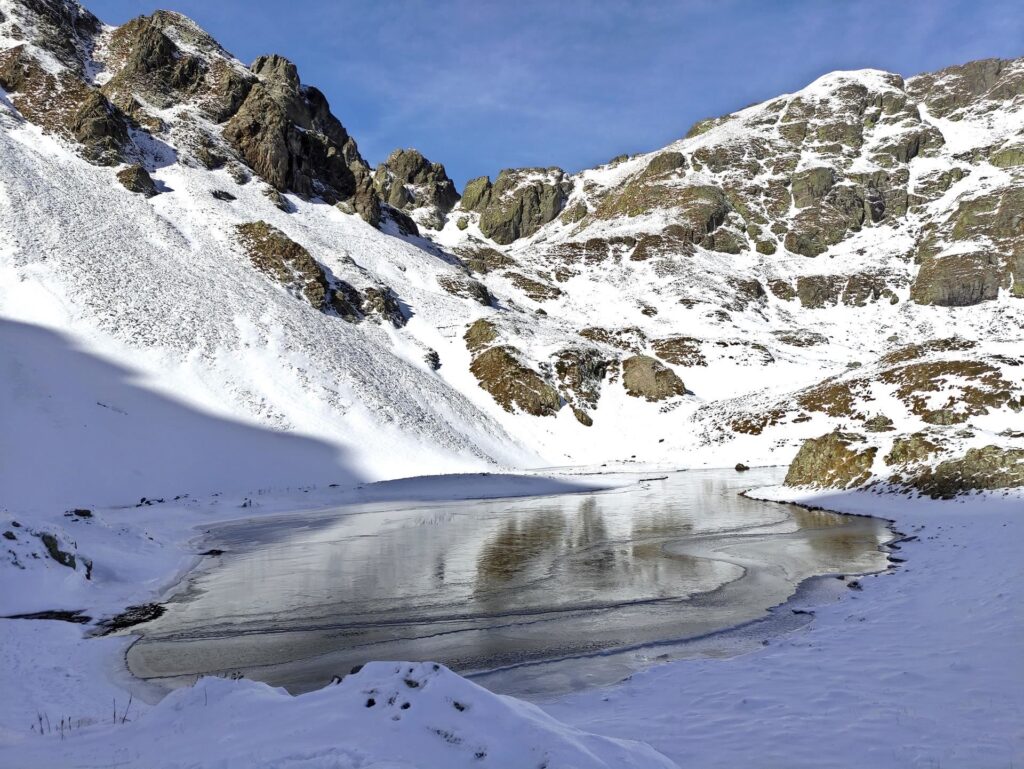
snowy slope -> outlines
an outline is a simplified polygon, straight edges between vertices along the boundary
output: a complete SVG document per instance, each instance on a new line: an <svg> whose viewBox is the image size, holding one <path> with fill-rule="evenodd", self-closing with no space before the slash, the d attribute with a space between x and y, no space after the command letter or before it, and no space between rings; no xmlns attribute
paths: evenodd
<svg viewBox="0 0 1024 769"><path fill-rule="evenodd" d="M800 91L700 125L671 146L566 177L543 170L522 172L500 202L504 206L529 185L571 187L560 216L507 246L486 238L481 214L457 206L433 240L408 235L385 213L379 230L352 214L352 204L275 195L228 140L209 107L231 83L257 79L189 20L171 13L152 17L182 61L205 70L207 80L184 91L160 81L134 26L104 27L73 3L2 1L1 43L69 92L103 93L134 116L120 159L142 163L160 194L149 198L122 187L113 168L85 162L82 147L31 84L0 100L0 315L10 323L4 350L3 428L26 437L0 463L6 504L18 507L126 502L142 497L479 469L635 460L683 466L787 461L818 424L799 422L793 430L710 440L701 415L724 397L779 398L907 343L954 336L1012 344L1024 335L1024 302L1012 296L1012 269L994 298L966 308L913 302L921 242L965 200L1017 185L1021 170L993 164L992 148L1012 145L1024 125L1018 98L979 96L954 112L934 94L959 93L955 72L923 84L874 70L829 74ZM329 280L395 296L402 323L369 316L356 324L312 306L255 268L237 238L236 225L264 222L307 251ZM484 317L523 369L493 374L516 386L523 375L552 388L561 405L552 416L537 416L484 390L463 333ZM792 252L790 236L834 226L837 189L885 197L886 212L849 228L817 258ZM686 392L651 401L623 387L622 362L641 353L680 377ZM836 178L797 206L789 191L805 173L828 166ZM678 228L704 225L698 188L725 201L703 240ZM560 371L561 355L582 352L597 369ZM489 248L503 267L479 272L468 255ZM939 256L985 245L961 238L938 244ZM1016 82L1018 62L1003 67L999 82ZM303 110L316 101L304 86L294 92ZM570 380L580 372L592 392L584 398ZM477 282L487 301L455 288ZM273 91L284 86L263 70L259 80ZM45 463L46 484L29 472Z"/></svg>
<svg viewBox="0 0 1024 769"><path fill-rule="evenodd" d="M493 694L436 664L374 662L336 684L297 698L258 683L205 678L194 687L173 693L139 724L91 729L54 751L51 740L42 740L23 752L20 759L40 768L97 765L111 760L110 740L125 732L113 758L133 766L170 767L216 765L226 767L331 767L338 769L421 767L573 767L577 769L670 769L674 764L643 743L605 738L562 725L534 705Z"/></svg>
<svg viewBox="0 0 1024 769"><path fill-rule="evenodd" d="M1024 304L1018 296L1020 273L999 265L1021 252L1020 210L1021 168L999 160L1000 148L1020 145L1024 125L1020 82L1024 62L1002 62L1003 94L964 97L964 106L939 118L929 110L947 87L955 96L962 69L908 80L876 70L831 73L798 91L694 127L689 137L654 152L622 159L576 175L561 216L507 247L486 238L479 213L456 209L438 239L459 254L490 247L508 254L513 266L483 276L526 310L547 313L527 322L522 315L500 314L494 319L502 333L541 371L559 349L581 347L612 363L634 353L658 357L681 377L691 395L662 401L657 409L626 395L613 372L602 383L592 428L574 428L562 413L559 425L536 419L535 442L552 455L595 462L608 457L727 465L737 461L788 463L802 440L821 433L821 421L802 419L757 433L708 431L705 422L720 402L735 398L767 409L770 402L795 402L800 390L914 343L956 337L980 343L964 357L985 361L1024 341ZM948 280L988 284L993 295L964 307L920 301L922 264L967 253L988 254L992 265ZM701 210L686 194L695 189L724 191L728 213L712 233L695 239L678 226L704 226ZM985 225L971 229L971 203L983 199L1001 200L1018 222L999 234L1013 240L994 242ZM794 187L815 168L832 173L829 190L797 206ZM798 252L800 236L832 227L838 240L818 254ZM858 205L886 207L836 224L844 198L828 198L845 189ZM1007 428L1020 420L1016 409L991 412ZM517 281L520 273L553 289L553 297ZM1019 367L1005 372L1018 391L1023 384ZM500 415L513 432L520 417ZM682 341L683 350L674 357L671 342ZM602 339L587 333L595 328L607 332Z"/></svg>
<svg viewBox="0 0 1024 769"><path fill-rule="evenodd" d="M6 504L84 504L195 491L250 488L295 481L327 483L346 475L369 478L531 461L495 423L423 364L424 344L413 334L429 315L432 321L424 336L432 340L466 314L465 301L418 288L432 275L452 269L434 255L383 234L333 208L296 201L298 214L282 214L252 185L240 188L227 175L170 166L153 175L169 189L152 203L119 187L108 170L92 167L2 107L0 207L3 266L0 294L5 321L5 434L23 437L4 444L3 483ZM370 322L356 327L304 305L251 268L228 236L232 224L259 218L301 234L305 245L336 275L366 271L388 278L417 312L403 336ZM44 459L51 495L21 483ZM239 199L229 206L209 195L212 188L230 189ZM274 446L297 448L295 456L256 458ZM284 440L270 431L287 431L313 440Z"/></svg>

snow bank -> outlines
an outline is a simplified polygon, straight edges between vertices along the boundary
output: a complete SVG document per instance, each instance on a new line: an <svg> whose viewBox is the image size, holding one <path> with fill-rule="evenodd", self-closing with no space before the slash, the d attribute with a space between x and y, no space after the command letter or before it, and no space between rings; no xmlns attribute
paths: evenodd
<svg viewBox="0 0 1024 769"><path fill-rule="evenodd" d="M644 744L592 735L560 723L533 705L494 694L433 663L375 662L337 684L297 697L259 683L204 678L195 687L176 691L137 722L118 723L64 736L47 736L25 746L17 765L43 767L145 766L151 769L192 766L345 769L369 767L455 767L614 769L667 769L676 765ZM1 766L12 765L0 756Z"/></svg>

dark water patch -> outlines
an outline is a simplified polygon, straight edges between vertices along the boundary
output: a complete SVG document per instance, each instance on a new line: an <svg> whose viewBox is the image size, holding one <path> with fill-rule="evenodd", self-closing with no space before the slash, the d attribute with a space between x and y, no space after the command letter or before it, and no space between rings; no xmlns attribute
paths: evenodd
<svg viewBox="0 0 1024 769"><path fill-rule="evenodd" d="M82 610L48 610L39 612L9 615L3 618L8 619L35 620L47 620L60 621L78 624L86 624L91 621L91 617L83 614Z"/></svg>
<svg viewBox="0 0 1024 769"><path fill-rule="evenodd" d="M129 606L122 612L113 617L102 620L98 623L99 635L106 635L158 619L165 614L166 608L163 604L149 603L144 605Z"/></svg>

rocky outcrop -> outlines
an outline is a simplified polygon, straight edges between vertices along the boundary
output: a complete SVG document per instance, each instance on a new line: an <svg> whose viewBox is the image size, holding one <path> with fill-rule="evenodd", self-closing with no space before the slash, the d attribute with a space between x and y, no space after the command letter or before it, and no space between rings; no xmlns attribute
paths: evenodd
<svg viewBox="0 0 1024 769"><path fill-rule="evenodd" d="M797 281L796 294L804 308L817 309L837 304L847 280L844 276L826 275L800 276Z"/></svg>
<svg viewBox="0 0 1024 769"><path fill-rule="evenodd" d="M316 88L301 85L295 65L278 55L259 57L250 68L258 79L249 91L239 110L224 125L223 136L257 174L279 191L291 191L305 197L319 197L328 202L351 201L355 211L372 224L378 224L380 217L379 201L373 190L369 168L359 155L356 144L339 121L331 114L326 98Z"/></svg>
<svg viewBox="0 0 1024 769"><path fill-rule="evenodd" d="M481 232L499 244L507 245L520 238L530 236L545 224L552 221L559 215L572 188L572 183L560 168L542 169L503 169L492 185L488 177L481 177L466 184L461 204L463 210L480 212L479 224Z"/></svg>
<svg viewBox="0 0 1024 769"><path fill-rule="evenodd" d="M534 301L541 303L558 298L562 293L561 289L545 281L529 277L517 272L506 272L505 277L528 297Z"/></svg>
<svg viewBox="0 0 1024 769"><path fill-rule="evenodd" d="M54 534L46 532L42 532L37 535L42 543L49 557L59 564L73 570L77 569L77 561L76 557L73 553L61 549L61 543Z"/></svg>
<svg viewBox="0 0 1024 769"><path fill-rule="evenodd" d="M597 349L573 347L559 351L555 356L554 366L562 397L572 407L574 416L584 426L592 426L593 420L589 413L597 408L603 384L608 372L611 361Z"/></svg>
<svg viewBox="0 0 1024 769"><path fill-rule="evenodd" d="M692 337L680 336L674 336L653 340L651 344L656 355L663 360L675 365L687 367L698 366L707 366L707 359L703 351L703 346L701 340Z"/></svg>
<svg viewBox="0 0 1024 769"><path fill-rule="evenodd" d="M803 307L811 309L818 309L839 304L862 307L870 303L884 300L894 305L900 300L883 275L864 273L855 273L851 275L802 275L797 280L795 295ZM793 296L786 290L787 286L772 285L772 291L782 298L789 298Z"/></svg>
<svg viewBox="0 0 1024 769"><path fill-rule="evenodd" d="M1017 271L1017 261L1024 252L1024 186L1015 186L995 192L960 199L955 210L943 221L929 225L915 255L921 266L912 286L911 298L918 303L945 306L968 306L997 298L1000 288L1008 288ZM953 253L949 253L949 242L954 243Z"/></svg>
<svg viewBox="0 0 1024 769"><path fill-rule="evenodd" d="M317 310L336 315L349 322L356 322L369 318L389 323L398 329L406 324L407 316L399 298L392 289L384 285L371 285L360 290L345 281L330 277L319 263L305 248L263 220L235 226L237 240L255 268L280 284L287 290Z"/></svg>
<svg viewBox="0 0 1024 769"><path fill-rule="evenodd" d="M21 38L49 53L64 67L74 74L84 75L86 58L103 26L98 18L77 3L48 0L19 0L9 4L11 19L10 35L16 39ZM26 39L25 30L31 30L31 41Z"/></svg>
<svg viewBox="0 0 1024 769"><path fill-rule="evenodd" d="M236 231L239 242L255 268L271 277L291 292L302 298L316 309L323 309L327 298L328 284L322 268L306 249L266 222L259 221L236 226Z"/></svg>
<svg viewBox="0 0 1024 769"><path fill-rule="evenodd" d="M884 369L877 374L878 381L893 387L893 393L907 408L909 412L929 425L949 425L965 423L970 417L986 415L991 411L1006 408L1017 413L1024 409L1024 387L1003 376L999 367L987 361L964 359L942 359L907 362Z"/></svg>
<svg viewBox="0 0 1024 769"><path fill-rule="evenodd" d="M726 193L720 188L710 185L680 185L673 183L663 183L642 175L616 193L608 196L600 204L595 214L597 218L608 219L621 216L628 217L640 216L658 208L671 209L672 224L663 231L662 236L674 240L679 244L700 244L712 250L728 251L732 241L719 240L716 248L715 231L725 223L731 209Z"/></svg>
<svg viewBox="0 0 1024 769"><path fill-rule="evenodd" d="M510 267L515 264L514 260L503 252L490 247L473 245L456 248L455 252L462 263L470 272L485 275L493 271Z"/></svg>
<svg viewBox="0 0 1024 769"><path fill-rule="evenodd" d="M492 185L489 177L483 176L468 181L464 189L461 201L461 209L468 211L481 211L490 201L490 197L492 189Z"/></svg>
<svg viewBox="0 0 1024 769"><path fill-rule="evenodd" d="M1002 263L998 257L990 253L969 253L938 257L929 257L924 260L911 288L911 299L920 304L954 307L968 306L997 298L1000 287L1004 282Z"/></svg>
<svg viewBox="0 0 1024 769"><path fill-rule="evenodd" d="M884 457L887 465L894 468L905 468L909 466L919 464L926 461L940 450L940 444L926 433L919 432L898 438L894 441L890 450Z"/></svg>
<svg viewBox="0 0 1024 769"><path fill-rule="evenodd" d="M967 492L1022 487L1024 483L1024 450L990 445L983 447L970 449L961 456L943 460L933 467L927 466L911 476L900 479L903 484L934 498L950 499Z"/></svg>
<svg viewBox="0 0 1024 769"><path fill-rule="evenodd" d="M374 171L373 178L374 187L382 200L394 209L414 213L414 218L421 224L431 229L441 229L444 225L445 217L460 199L452 181L447 175L443 165L429 161L416 149L397 149Z"/></svg>
<svg viewBox="0 0 1024 769"><path fill-rule="evenodd" d="M498 338L497 327L491 322L482 318L473 322L467 330L463 337L466 343L468 349L472 352L477 352L485 348Z"/></svg>
<svg viewBox="0 0 1024 769"><path fill-rule="evenodd" d="M442 275L437 278L439 286L451 295L471 299L484 306L490 306L494 300L486 286L479 281L467 276Z"/></svg>
<svg viewBox="0 0 1024 769"><path fill-rule="evenodd" d="M501 407L510 412L517 410L535 416L548 416L556 414L562 404L557 391L535 371L520 361L520 352L511 346L490 347L474 357L470 369L482 388L488 392Z"/></svg>
<svg viewBox="0 0 1024 769"><path fill-rule="evenodd" d="M132 101L137 97L158 109L165 109L188 99L198 92L207 72L206 63L198 56L182 51L165 32L165 27L179 17L166 11L151 15L138 17L117 28L109 41L109 65L117 72L104 86L104 92L124 109L132 109Z"/></svg>
<svg viewBox="0 0 1024 769"><path fill-rule="evenodd" d="M128 123L123 113L108 101L103 94L69 71L50 72L22 45L0 52L0 86L10 94L12 103L25 118L49 133L56 134L78 145L83 156L92 162L103 165L115 165L123 160L123 152L128 142Z"/></svg>
<svg viewBox="0 0 1024 769"><path fill-rule="evenodd" d="M872 465L877 451L876 447L861 448L857 446L864 441L863 436L838 431L804 441L790 466L785 479L785 484L791 486L808 486L845 489L863 485L870 479Z"/></svg>
<svg viewBox="0 0 1024 769"><path fill-rule="evenodd" d="M132 192L148 197L153 197L159 193L154 182L144 167L139 164L134 164L116 173L117 179L125 188Z"/></svg>
<svg viewBox="0 0 1024 769"><path fill-rule="evenodd" d="M918 76L908 82L908 93L925 104L932 115L943 118L961 115L972 108L984 110L986 103L1007 101L1024 94L1024 73L1009 60L985 59L947 68L939 71Z"/></svg>
<svg viewBox="0 0 1024 769"><path fill-rule="evenodd" d="M637 355L625 359L622 363L623 384L628 395L654 402L677 396L685 395L686 391L683 381L670 369L656 359L645 355Z"/></svg>
<svg viewBox="0 0 1024 769"><path fill-rule="evenodd" d="M811 205L814 200L808 192L804 201L807 206L794 216L784 240L785 247L791 252L809 257L815 257L825 252L828 248L841 242L849 232L858 230L864 224L866 201L861 191L852 185L840 184L829 188L818 205Z"/></svg>
<svg viewBox="0 0 1024 769"><path fill-rule="evenodd" d="M402 308L400 300L393 290L386 286L370 286L363 291L362 311L366 315L374 315L397 328L404 326L407 321L406 314Z"/></svg>
<svg viewBox="0 0 1024 769"><path fill-rule="evenodd" d="M989 157L989 162L993 165L999 168L1013 168L1024 166L1024 146L1017 144L1003 147L991 153Z"/></svg>
<svg viewBox="0 0 1024 769"><path fill-rule="evenodd" d="M835 172L832 168L825 166L820 166L805 170L794 175L791 184L791 191L794 206L798 208L805 208L824 199L835 183Z"/></svg>
<svg viewBox="0 0 1024 769"><path fill-rule="evenodd" d="M780 330L772 333L781 343L796 347L808 347L827 344L829 341L828 337L820 333L804 329L795 329L791 330Z"/></svg>

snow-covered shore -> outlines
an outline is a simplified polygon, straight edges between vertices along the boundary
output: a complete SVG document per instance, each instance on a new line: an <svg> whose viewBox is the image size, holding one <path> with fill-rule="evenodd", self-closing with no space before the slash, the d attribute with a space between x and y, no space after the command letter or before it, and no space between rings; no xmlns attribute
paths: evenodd
<svg viewBox="0 0 1024 769"><path fill-rule="evenodd" d="M755 496L895 519L898 528L915 539L898 545L905 562L897 570L861 580L863 587L836 603L818 608L814 622L804 631L772 641L759 652L725 660L684 661L653 668L608 691L579 693L546 706L549 713L575 726L605 734L642 739L684 767L929 767L989 769L1019 765L1024 756L1024 575L1019 554L1024 537L1024 495L974 495L951 501L905 498L861 492L802 493L782 486L757 490Z"/></svg>
<svg viewBox="0 0 1024 769"><path fill-rule="evenodd" d="M413 505L431 501L538 496L608 489L636 482L630 475L512 475L477 473L412 478L342 487L296 487L236 496L187 497L130 507L94 508L85 516L42 512L2 513L2 528L16 538L3 540L7 557L0 568L0 617L48 611L75 611L94 620L119 614L125 607L159 600L202 557L197 547L205 527L229 520L340 506ZM159 713L173 706L166 703L151 711L164 694L130 678L122 660L132 636L89 637L95 626L52 620L0 619L0 767L106 765L117 755L131 755L134 747L152 740L133 736L144 722L157 732L175 733ZM252 716L247 727L281 740L282 733L259 726L262 705L268 697L286 710L295 699L260 684L238 681L218 690L227 707ZM59 548L78 556L75 570L46 556L37 533L54 534ZM330 718L323 722L341 757L362 755L346 742ZM206 764L206 759L178 754L168 747L163 758L172 766ZM448 672L444 678L472 692L480 688ZM76 747L92 739L99 740L96 756ZM152 764L136 755L124 765ZM283 742L299 754L310 746Z"/></svg>
<svg viewBox="0 0 1024 769"><path fill-rule="evenodd" d="M754 492L755 496L896 519L898 528L915 539L899 544L906 563L821 608L806 630L773 639L758 651L729 659L683 660L651 668L612 688L585 691L536 707L491 693L441 668L375 664L337 686L295 697L255 682L207 679L160 701L122 670L125 637L85 638L82 625L51 621L0 620L3 637L0 676L0 767L147 766L399 767L521 766L525 755L538 766L834 767L1007 767L1024 758L1024 618L1019 597L1024 585L1019 553L1024 527L1024 496L980 495L949 502L909 499L858 492L809 494L774 486ZM92 518L66 518L61 525L95 563L92 580L48 560L21 570L5 569L1 614L68 608L99 617L160 595L195 559L196 527L227 519L326 505L560 493L622 485L627 476L567 475L547 477L484 475L414 479L342 489L300 489L261 496L242 509L245 499L212 498L121 510L95 510Z"/></svg>

